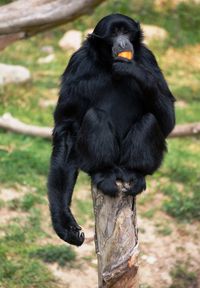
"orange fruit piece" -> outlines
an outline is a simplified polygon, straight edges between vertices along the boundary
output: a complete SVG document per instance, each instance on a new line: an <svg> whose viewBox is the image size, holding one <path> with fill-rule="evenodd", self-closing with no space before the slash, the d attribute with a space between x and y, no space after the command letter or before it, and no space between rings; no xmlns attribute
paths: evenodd
<svg viewBox="0 0 200 288"><path fill-rule="evenodd" d="M120 57L125 58L129 60L132 60L133 56L133 53L130 51L125 51L121 52L117 55Z"/></svg>

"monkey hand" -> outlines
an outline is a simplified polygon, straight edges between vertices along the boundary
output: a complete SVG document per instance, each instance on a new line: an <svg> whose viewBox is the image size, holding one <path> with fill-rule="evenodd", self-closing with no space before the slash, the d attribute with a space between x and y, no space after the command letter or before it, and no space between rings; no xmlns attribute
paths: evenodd
<svg viewBox="0 0 200 288"><path fill-rule="evenodd" d="M61 213L55 213L55 211L51 211L52 223L55 231L60 238L66 242L73 245L80 246L84 241L85 237L83 232L81 232L81 228L77 223L72 214L69 207L67 210Z"/></svg>
<svg viewBox="0 0 200 288"><path fill-rule="evenodd" d="M132 70L133 70L134 65L133 61L128 61L128 60L126 61L118 59L118 60L113 63L112 70L114 76L132 76L133 72Z"/></svg>

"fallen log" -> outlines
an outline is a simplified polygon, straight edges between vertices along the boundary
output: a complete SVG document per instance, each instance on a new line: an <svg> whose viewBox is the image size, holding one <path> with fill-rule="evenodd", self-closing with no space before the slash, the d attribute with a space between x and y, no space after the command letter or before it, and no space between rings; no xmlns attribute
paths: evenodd
<svg viewBox="0 0 200 288"><path fill-rule="evenodd" d="M0 50L4 49L8 45L15 41L29 37L41 32L45 31L62 24L70 22L78 18L82 15L89 13L95 7L105 0L37 0L18 0L6 5L0 6Z"/></svg>
<svg viewBox="0 0 200 288"><path fill-rule="evenodd" d="M53 128L47 127L41 127L33 125L26 124L19 120L15 118L9 113L6 113L2 116L0 116L0 128L17 133L26 135L42 137L43 138L51 139L52 131ZM180 124L176 126L169 136L168 135L169 138L184 137L191 136L195 136L200 134L200 123L198 122L196 123Z"/></svg>
<svg viewBox="0 0 200 288"><path fill-rule="evenodd" d="M172 132L169 136L171 138L179 137L194 136L200 134L200 123L198 122L196 123L180 124L175 126L174 130Z"/></svg>
<svg viewBox="0 0 200 288"><path fill-rule="evenodd" d="M40 127L32 125L26 124L15 118L9 113L5 113L4 115L0 117L0 128L2 128L9 131L21 134L33 136L36 136L49 139L51 138L52 130L52 128L46 127Z"/></svg>

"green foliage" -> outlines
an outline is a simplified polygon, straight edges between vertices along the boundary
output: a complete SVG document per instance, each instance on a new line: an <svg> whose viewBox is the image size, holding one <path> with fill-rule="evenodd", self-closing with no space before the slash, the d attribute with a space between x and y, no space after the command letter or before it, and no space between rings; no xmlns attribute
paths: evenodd
<svg viewBox="0 0 200 288"><path fill-rule="evenodd" d="M198 286L198 282L196 274L192 272L188 271L188 267L187 266L180 263L177 263L173 269L171 271L171 275L173 279L173 284L168 288L197 288Z"/></svg>
<svg viewBox="0 0 200 288"><path fill-rule="evenodd" d="M44 261L45 262L52 263L57 262L60 266L64 266L71 261L74 261L76 256L75 252L73 251L71 247L64 245L57 246L51 245L47 245L49 246L45 246L35 249L35 251L30 252L29 256L38 258Z"/></svg>

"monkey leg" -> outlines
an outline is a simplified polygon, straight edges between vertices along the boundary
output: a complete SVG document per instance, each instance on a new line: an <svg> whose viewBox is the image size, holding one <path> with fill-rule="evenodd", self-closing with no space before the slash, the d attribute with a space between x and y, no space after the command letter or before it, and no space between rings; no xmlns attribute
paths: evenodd
<svg viewBox="0 0 200 288"><path fill-rule="evenodd" d="M79 133L77 145L77 149L80 161L80 168L91 176L93 183L104 193L111 196L115 196L117 194L118 190L116 183L115 163L119 156L119 149L114 130L112 123L109 117L105 111L101 109L95 108L91 108L86 114L83 120Z"/></svg>
<svg viewBox="0 0 200 288"><path fill-rule="evenodd" d="M141 192L146 189L145 176L154 172L161 164L166 147L165 139L163 134L156 119L153 114L149 113L143 116L140 121L134 124L125 138L122 144L120 164L121 170L121 178L123 178L123 181L128 181L131 183L130 187L127 191L128 194L135 195Z"/></svg>

